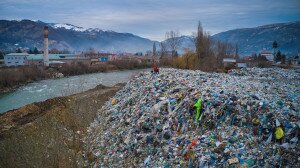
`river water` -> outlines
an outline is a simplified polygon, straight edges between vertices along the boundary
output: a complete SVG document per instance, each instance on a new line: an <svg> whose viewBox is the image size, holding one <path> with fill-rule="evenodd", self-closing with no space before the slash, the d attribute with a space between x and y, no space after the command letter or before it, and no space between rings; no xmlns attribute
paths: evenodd
<svg viewBox="0 0 300 168"><path fill-rule="evenodd" d="M107 86L111 86L117 83L127 82L130 78L139 72L147 70L145 69L141 70L132 70L120 71L104 73L98 73L82 75L69 77L65 78L44 80L32 83L21 87L15 91L10 93L0 94L0 113L6 112L6 111L18 108L31 103L43 101L50 98L61 96L65 96L85 91L93 88L100 84Z"/></svg>

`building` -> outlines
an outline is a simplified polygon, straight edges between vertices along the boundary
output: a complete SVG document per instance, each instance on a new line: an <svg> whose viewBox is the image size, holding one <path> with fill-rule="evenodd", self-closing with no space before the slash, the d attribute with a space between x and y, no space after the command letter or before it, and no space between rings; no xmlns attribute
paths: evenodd
<svg viewBox="0 0 300 168"><path fill-rule="evenodd" d="M291 64L295 66L300 66L300 59L299 55L296 56L291 59Z"/></svg>
<svg viewBox="0 0 300 168"><path fill-rule="evenodd" d="M248 62L255 60L255 55L250 55L252 56L246 56L240 59L243 61Z"/></svg>
<svg viewBox="0 0 300 168"><path fill-rule="evenodd" d="M223 62L224 67L235 67L236 65L236 61L237 63L236 59L232 58L225 58L224 57Z"/></svg>
<svg viewBox="0 0 300 168"><path fill-rule="evenodd" d="M0 67L6 66L5 65L4 59L0 59Z"/></svg>
<svg viewBox="0 0 300 168"><path fill-rule="evenodd" d="M4 56L4 62L6 66L15 66L26 65L27 63L28 58L29 54L25 53L11 53Z"/></svg>
<svg viewBox="0 0 300 168"><path fill-rule="evenodd" d="M260 53L261 56L265 56L268 61L273 62L274 60L274 56L272 52L267 50L262 50Z"/></svg>
<svg viewBox="0 0 300 168"><path fill-rule="evenodd" d="M237 64L237 68L247 68L247 63L240 62L238 63Z"/></svg>
<svg viewBox="0 0 300 168"><path fill-rule="evenodd" d="M98 59L99 61L103 62L107 62L109 59L109 57L102 57Z"/></svg>
<svg viewBox="0 0 300 168"><path fill-rule="evenodd" d="M89 58L85 58L78 56L80 55L72 54L48 54L48 60L49 65L53 64L58 65L56 64L62 65L69 64L69 65L78 63L80 62L84 64L88 65L92 62L91 61ZM29 54L29 55L27 58L27 65L43 65L44 63L44 55L42 54Z"/></svg>
<svg viewBox="0 0 300 168"><path fill-rule="evenodd" d="M117 60L117 55L116 54L112 54L108 56L110 62L111 61Z"/></svg>

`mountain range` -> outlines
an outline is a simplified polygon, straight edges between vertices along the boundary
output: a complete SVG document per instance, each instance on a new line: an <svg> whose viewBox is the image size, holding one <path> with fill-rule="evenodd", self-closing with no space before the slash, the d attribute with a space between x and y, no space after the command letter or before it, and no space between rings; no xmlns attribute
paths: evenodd
<svg viewBox="0 0 300 168"><path fill-rule="evenodd" d="M105 31L97 28L93 29L91 28L87 29L69 24L65 24L45 23L41 21L21 20L22 21L11 20L13 21L4 20L0 20L0 49L6 51L13 51L17 47L28 48L32 48L36 47L39 49L43 49L43 30L44 26L49 26L49 48L55 48L61 50L66 49L72 51L76 51L87 50L92 48L98 51L102 51L107 52L107 51L122 52L133 52L144 51L152 49L152 46L154 41L134 35L130 33L120 33L112 31Z"/></svg>
<svg viewBox="0 0 300 168"><path fill-rule="evenodd" d="M243 56L250 55L254 53L258 53L259 51L264 49L273 51L272 44L275 40L278 44L278 48L281 52L289 55L294 54L300 51L300 21L295 22L281 23L276 24L272 24L251 28L247 28L231 30L213 35L213 39L232 43L233 44L237 44L239 49L239 54Z"/></svg>
<svg viewBox="0 0 300 168"><path fill-rule="evenodd" d="M50 23L46 23L41 21L23 20L19 21L13 20L0 20L0 50L7 51L14 51L16 47L31 48L36 47L39 49L43 49L43 26L49 26L49 48L55 48L61 50L80 51L92 48L98 51L111 52L144 52L148 50L152 50L153 43L158 41L155 41L140 37L130 33L120 33L112 31L105 31L98 28L88 28L88 29L70 24ZM213 40L218 40L238 45L240 55L243 56L250 55L264 49L271 50L273 41L277 41L279 50L284 53L289 54L297 53L300 48L300 21L294 22L282 23L266 25L252 28L246 28L231 30L219 33L212 36ZM182 36L180 38L182 42L179 53L183 53L184 49L189 48L193 48L193 39L189 36Z"/></svg>

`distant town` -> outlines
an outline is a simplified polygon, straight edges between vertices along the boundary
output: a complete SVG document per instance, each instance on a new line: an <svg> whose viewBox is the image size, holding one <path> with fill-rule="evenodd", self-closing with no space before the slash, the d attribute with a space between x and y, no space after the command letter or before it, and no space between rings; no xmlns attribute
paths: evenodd
<svg viewBox="0 0 300 168"><path fill-rule="evenodd" d="M279 45L275 39L270 47L273 50L262 49L260 52L247 56L240 57L239 45L217 40L212 40L210 35L204 31L200 22L199 22L197 35L191 39L195 49L185 48L184 52L179 55L178 50L182 43L182 39L179 32L175 31L166 32L166 40L162 42L153 43L152 51L131 53L127 52L101 52L91 48L87 50L73 53L67 50L60 50L53 48L49 49L48 37L49 33L48 26L46 26L40 31L44 33L43 45L43 49L16 47L16 51L11 53L0 53L0 76L1 74L0 85L1 91L8 91L17 86L33 81L51 78L60 78L60 77L116 70L134 69L156 67L170 67L182 69L202 70L208 72L227 72L232 69L237 69L251 67L257 67L264 68L271 67L294 68L300 68L300 63L299 52L293 55L287 56L279 50Z"/></svg>
<svg viewBox="0 0 300 168"><path fill-rule="evenodd" d="M61 67L65 65L72 65L83 64L88 66L110 61L125 60L134 60L140 63L149 63L158 62L166 58L169 62L175 57L184 55L194 49L185 49L185 53L179 55L175 48L179 47L180 43L179 34L173 34L174 37L170 37L171 40L166 39L165 43L172 43L176 36L179 40L175 41L177 46L171 47L168 51L167 46L171 44L155 43L154 42L152 51L131 53L127 52L105 52L97 51L93 48L83 51L71 52L66 49L64 50L59 50L55 48L49 49L48 44L48 27L46 26L43 31L44 33L44 47L41 51L36 48L24 48L20 47L16 44L15 52L7 53L0 51L0 67L15 67L20 66L43 65L54 67ZM298 67L300 63L299 52L288 56L280 52L276 40L274 40L273 45L267 48L273 48L273 51L262 48L260 52L251 55L240 57L239 56L238 46L232 47L232 44L226 44L226 52L222 62L225 67L237 68L241 68L257 66L276 65ZM155 49L159 47L159 51Z"/></svg>

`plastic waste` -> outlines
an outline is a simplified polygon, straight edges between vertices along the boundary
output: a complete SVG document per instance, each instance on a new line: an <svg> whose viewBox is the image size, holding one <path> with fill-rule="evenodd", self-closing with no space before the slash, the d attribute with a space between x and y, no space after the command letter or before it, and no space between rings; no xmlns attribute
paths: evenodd
<svg viewBox="0 0 300 168"><path fill-rule="evenodd" d="M276 127L279 127L280 125L280 121L279 123L278 119L276 119Z"/></svg>
<svg viewBox="0 0 300 168"><path fill-rule="evenodd" d="M284 135L284 132L281 127L277 127L275 132L276 138L277 140L281 139Z"/></svg>
<svg viewBox="0 0 300 168"><path fill-rule="evenodd" d="M149 156L145 159L144 164L148 164L150 160L150 156Z"/></svg>
<svg viewBox="0 0 300 168"><path fill-rule="evenodd" d="M270 144L270 143L272 139L272 134L270 134L266 142L267 145Z"/></svg>
<svg viewBox="0 0 300 168"><path fill-rule="evenodd" d="M116 99L112 99L111 104L114 105L118 102L117 101Z"/></svg>
<svg viewBox="0 0 300 168"><path fill-rule="evenodd" d="M233 164L238 163L239 162L238 158L231 158L233 159L229 159L228 162L230 165Z"/></svg>
<svg viewBox="0 0 300 168"><path fill-rule="evenodd" d="M300 167L300 146L299 142L300 116L300 71L292 69L268 68L250 68L239 70L232 70L228 73L209 73L198 71L170 69L162 68L159 74L153 75L149 72L143 72L135 76L112 98L99 110L94 122L87 128L87 133L83 139L84 147L83 155L85 163L84 167L98 166L105 167L232 167Z"/></svg>

